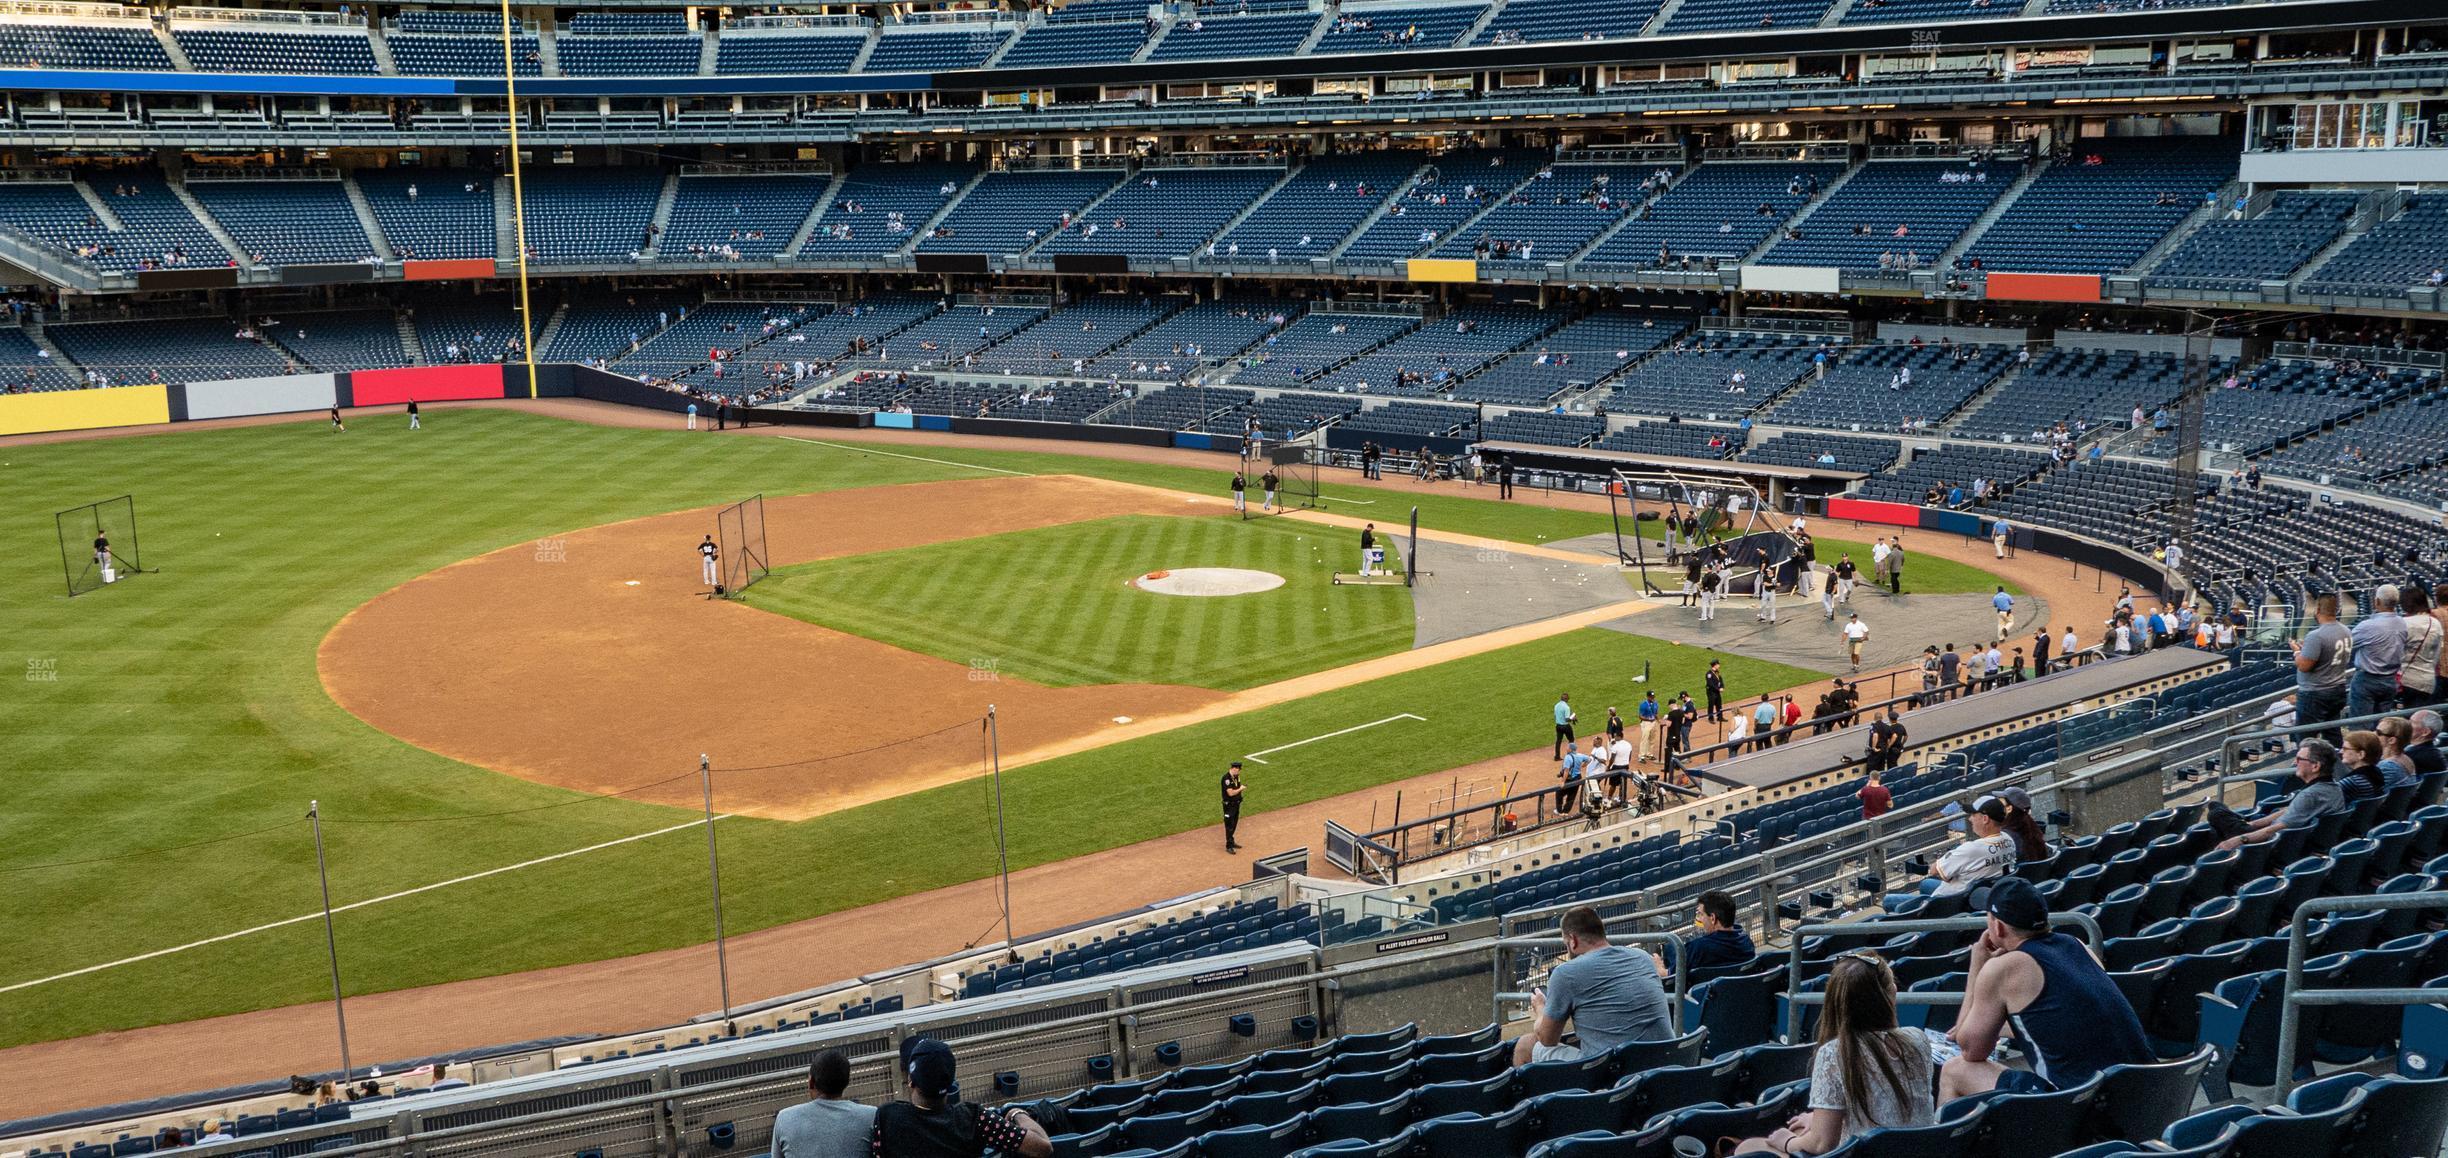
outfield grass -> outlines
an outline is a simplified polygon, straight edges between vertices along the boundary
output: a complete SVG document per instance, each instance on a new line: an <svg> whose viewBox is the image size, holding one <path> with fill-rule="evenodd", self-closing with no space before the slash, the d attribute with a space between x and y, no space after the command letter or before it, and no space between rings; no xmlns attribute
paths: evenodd
<svg viewBox="0 0 2448 1158"><path fill-rule="evenodd" d="M742 497L971 476L962 469L780 441L591 427L501 411L439 411L413 436L396 419L360 421L343 436L315 422L0 449L0 623L25 674L0 695L0 760L11 786L0 820L0 878L14 935L0 987L317 911L307 801L322 803L335 901L342 904L685 822L689 811L587 797L462 765L389 738L339 709L316 681L314 648L344 613L392 586L452 561L579 527ZM1545 743L1547 705L1562 686L1595 708L1636 698L1628 674L1654 662L1660 691L1695 685L1706 654L1601 630L1587 630L1019 770L1007 778L1015 867L1048 862L1212 822L1214 770L1221 760L1405 711L1428 718L1293 749L1252 778L1258 812ZM700 834L687 830L340 914L339 941L349 991L379 991L700 943L709 935ZM995 857L979 786L952 786L799 823L724 821L726 917L739 932L991 875ZM320 928L306 921L179 954L0 994L0 1046L315 1000L325 996ZM147 575L74 601L65 599L49 512L125 491L138 496ZM1430 524L1526 541L1579 530L1560 512L1435 496L1421 503ZM1180 486L1209 473L1040 454L941 452L930 456ZM1808 681L1814 673L1727 658L1733 694ZM1119 783L1143 784L1122 808L1082 809ZM502 711L551 689L500 689Z"/></svg>
<svg viewBox="0 0 2448 1158"><path fill-rule="evenodd" d="M822 561L778 569L748 593L752 605L960 663L991 656L998 672L1049 685L1161 683L1235 691L1410 648L1416 633L1409 589L1399 586L1332 586L1332 572L1350 564L1338 539L1332 558L1318 527L1284 521L1135 515ZM1223 598L1158 595L1130 585L1129 578L1159 568L1226 567L1268 571L1286 580L1273 590Z"/></svg>

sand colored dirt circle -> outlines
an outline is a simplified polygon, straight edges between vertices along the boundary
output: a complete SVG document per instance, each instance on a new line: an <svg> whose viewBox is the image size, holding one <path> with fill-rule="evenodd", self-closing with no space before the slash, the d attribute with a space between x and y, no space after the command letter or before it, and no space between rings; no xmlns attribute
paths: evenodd
<svg viewBox="0 0 2448 1158"><path fill-rule="evenodd" d="M1286 582L1279 574L1251 569L1204 567L1165 570L1147 573L1132 580L1132 585L1155 594L1200 597L1217 597L1257 593L1282 586Z"/></svg>

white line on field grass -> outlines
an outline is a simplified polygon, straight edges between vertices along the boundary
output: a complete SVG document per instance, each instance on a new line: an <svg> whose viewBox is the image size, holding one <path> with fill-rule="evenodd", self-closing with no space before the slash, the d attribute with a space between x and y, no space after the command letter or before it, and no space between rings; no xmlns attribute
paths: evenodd
<svg viewBox="0 0 2448 1158"><path fill-rule="evenodd" d="M835 449L847 450L932 464L970 469L1020 477L1034 477L1031 473L975 464L945 460L874 449L864 445L852 444L841 444L781 435L785 440Z"/></svg>
<svg viewBox="0 0 2448 1158"><path fill-rule="evenodd" d="M1426 722L1425 717L1409 713L1401 713L1396 715L1281 745L1245 755L1244 759L1263 764L1270 763L1263 756L1405 719Z"/></svg>
<svg viewBox="0 0 2448 1158"><path fill-rule="evenodd" d="M592 852L688 829L701 827L707 822L701 819L487 870L333 907L333 913L345 912ZM2 994L171 955L296 924L318 920L323 916L319 911L166 948L30 980L0 986ZM729 819L731 814L716 814L714 820Z"/></svg>

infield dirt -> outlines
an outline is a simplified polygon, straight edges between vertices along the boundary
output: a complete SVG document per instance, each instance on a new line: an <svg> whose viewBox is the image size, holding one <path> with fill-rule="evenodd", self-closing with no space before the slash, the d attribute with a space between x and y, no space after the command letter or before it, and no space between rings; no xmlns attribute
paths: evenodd
<svg viewBox="0 0 2448 1158"><path fill-rule="evenodd" d="M550 785L695 808L701 791L694 770L706 736L716 737L715 808L737 814L793 820L979 775L986 706L998 705L1005 751L1091 739L1119 718L1179 715L1227 697L1203 688L1139 683L1052 689L704 595L695 546L713 527L712 511L692 510L589 528L488 553L418 577L350 612L319 645L317 670L328 693L351 713L400 739L456 759ZM1175 494L1080 477L999 477L769 498L764 506L774 566L1129 514L1211 517Z"/></svg>

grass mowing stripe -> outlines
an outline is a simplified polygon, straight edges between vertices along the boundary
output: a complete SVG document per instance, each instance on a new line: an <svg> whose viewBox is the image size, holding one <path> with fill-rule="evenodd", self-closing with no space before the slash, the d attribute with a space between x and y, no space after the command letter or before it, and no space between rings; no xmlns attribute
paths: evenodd
<svg viewBox="0 0 2448 1158"><path fill-rule="evenodd" d="M1050 684L1159 683L1238 689L1406 649L1413 636L1410 592L1400 587L1336 588L1296 523L1244 523L1225 518L1127 515L781 568L747 594L752 605L961 663L988 656L1008 675ZM1169 596L1137 589L1126 581L1150 569L1230 565L1266 571L1286 579L1278 589L1224 598ZM1253 607L1286 608L1261 635Z"/></svg>

